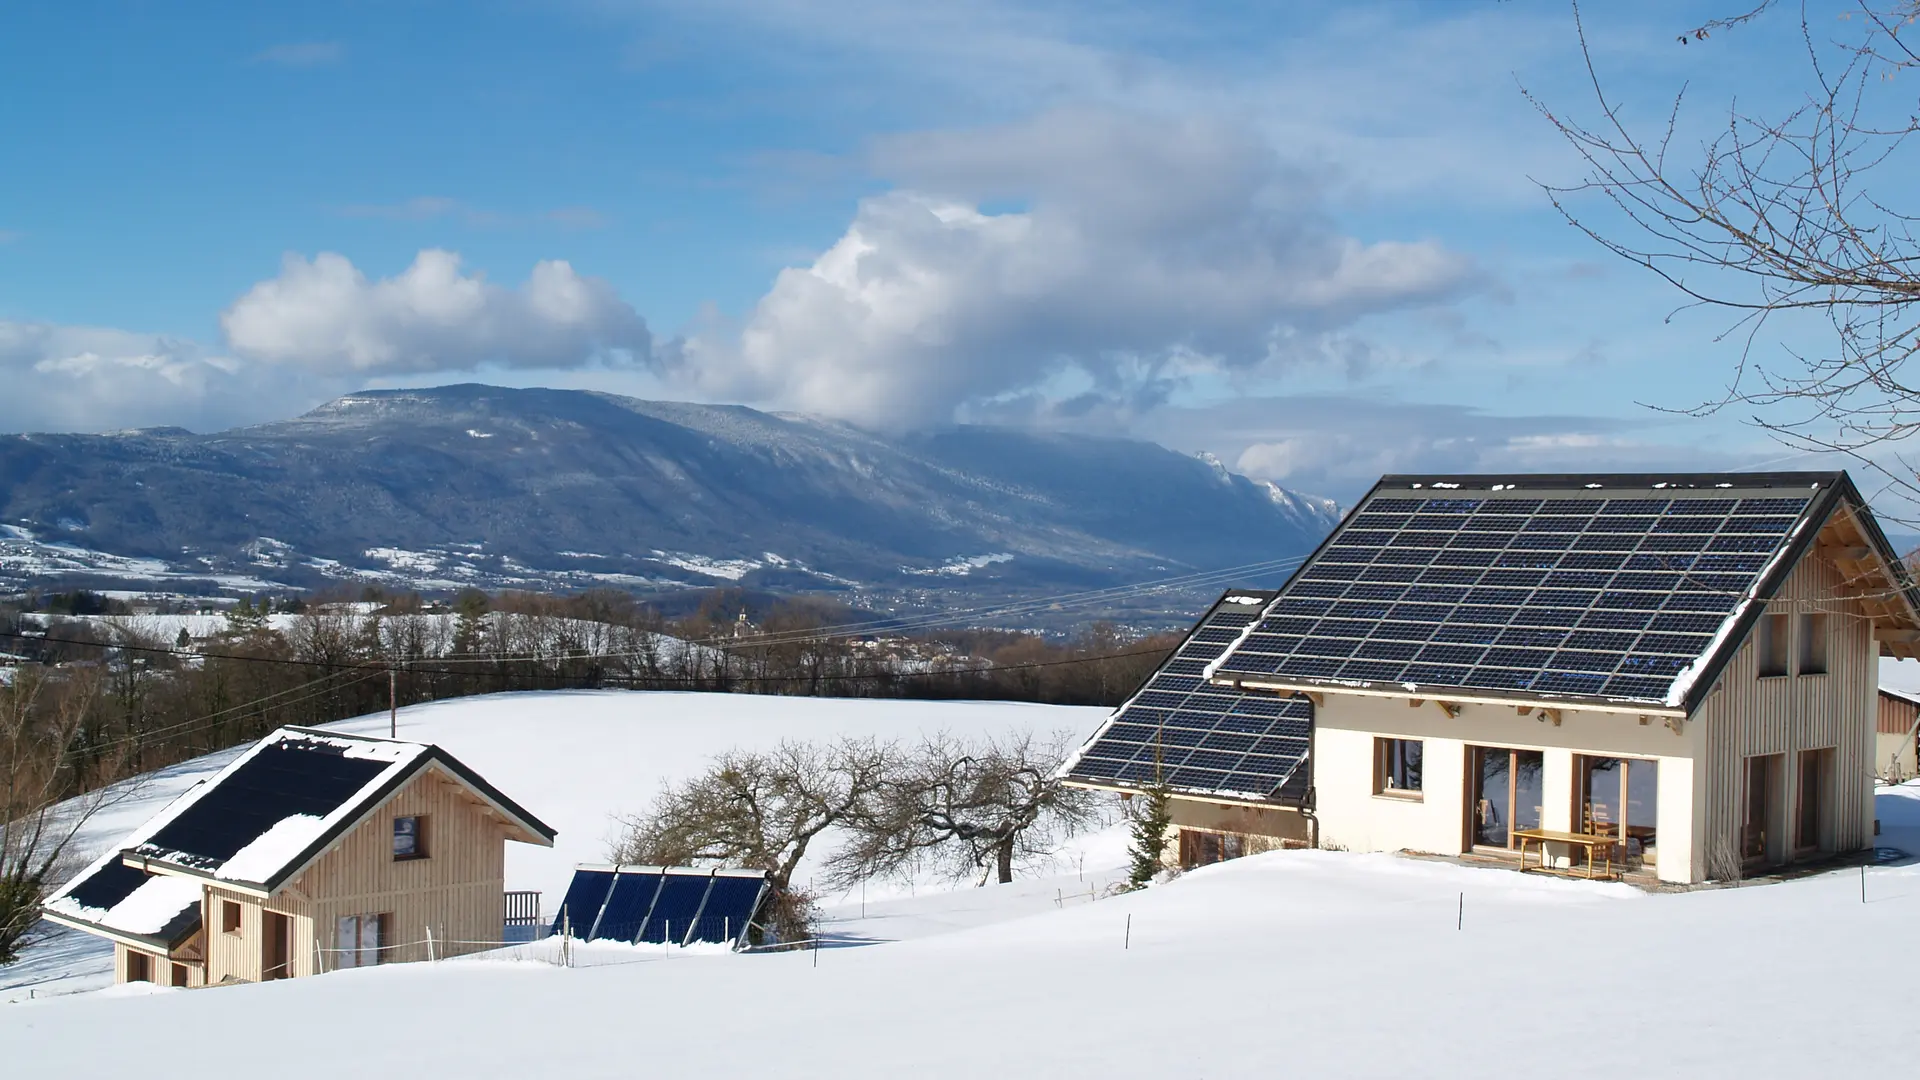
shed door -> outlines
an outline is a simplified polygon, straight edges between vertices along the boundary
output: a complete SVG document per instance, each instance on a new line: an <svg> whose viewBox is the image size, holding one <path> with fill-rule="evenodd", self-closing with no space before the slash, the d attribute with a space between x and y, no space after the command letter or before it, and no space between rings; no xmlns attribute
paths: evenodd
<svg viewBox="0 0 1920 1080"><path fill-rule="evenodd" d="M292 923L290 916L266 910L263 914L262 972L263 980L286 978L291 975L289 961L291 954Z"/></svg>

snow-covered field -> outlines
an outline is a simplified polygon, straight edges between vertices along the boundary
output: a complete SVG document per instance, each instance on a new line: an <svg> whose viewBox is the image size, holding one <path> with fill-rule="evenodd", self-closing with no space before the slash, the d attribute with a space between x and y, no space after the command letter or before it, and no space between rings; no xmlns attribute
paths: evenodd
<svg viewBox="0 0 1920 1080"><path fill-rule="evenodd" d="M507 845L507 887L540 890L548 907L558 904L577 862L604 862L617 829L616 815L643 810L666 784L699 773L715 755L735 747L767 747L783 739L826 740L845 734L907 739L938 731L966 734L1018 730L1068 730L1085 737L1105 718L1106 710L991 702L948 702L810 698L668 692L564 691L508 693L462 698L401 709L398 736L441 745L559 832L553 849L515 843ZM182 792L234 759L241 747L171 767L108 794L106 807L92 819L74 847L79 866L89 862ZM111 983L110 950L76 932L61 932L48 947L0 971L0 1002L37 993L65 993ZM1085 837L1063 854L1062 866L1076 882L1080 865L1112 867L1123 863L1124 837L1114 830ZM328 726L334 730L375 735L388 733L385 712ZM917 894L924 883L875 884L867 889L868 906L895 893Z"/></svg>
<svg viewBox="0 0 1920 1080"><path fill-rule="evenodd" d="M1843 870L1781 884L1670 894L1379 855L1288 851L1219 864L1130 896L1086 900L1119 865L1119 836L1108 832L1061 874L1007 886L900 895L837 907L833 947L814 954L633 953L634 962L575 968L478 959L343 972L312 979L192 992L127 988L0 1007L0 1054L8 1075L101 1075L122 1070L128 1047L190 1048L140 1058L144 1076L198 1075L215 1061L267 1062L287 1077L733 1076L1052 1076L1149 1077L1842 1076L1899 1069L1911 1054L1911 930L1920 914L1920 867L1877 867ZM403 713L403 733L442 742L562 829L562 849L512 862L513 884L555 889L571 860L598 857L611 802L631 805L725 746L844 731L909 734L927 727L1092 726L1100 712L1016 706L570 693L457 702ZM1881 793L1882 843L1920 851L1920 787Z"/></svg>

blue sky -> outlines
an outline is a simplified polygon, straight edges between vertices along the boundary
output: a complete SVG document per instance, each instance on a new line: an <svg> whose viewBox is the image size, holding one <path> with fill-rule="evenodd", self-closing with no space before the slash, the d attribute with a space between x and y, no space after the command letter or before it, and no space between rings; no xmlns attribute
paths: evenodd
<svg viewBox="0 0 1920 1080"><path fill-rule="evenodd" d="M354 388L471 381L580 387L820 413L879 428L979 420L1136 434L1299 488L1346 498L1379 471L1805 466L1732 417L1685 421L1644 408L1712 397L1734 358L1716 314L1669 316L1676 297L1567 227L1532 182L1577 178L1577 162L1519 89L1590 117L1568 6L1558 2L1182 5L582 1L578 3L70 4L10 7L0 18L0 362L0 430L97 430L172 423L203 431L284 417ZM1788 19L1683 48L1674 36L1725 6L1647 3L1589 11L1596 56L1634 117L1654 122L1683 82L1692 84L1682 133L1709 132L1730 99L1790 103L1798 57Z"/></svg>

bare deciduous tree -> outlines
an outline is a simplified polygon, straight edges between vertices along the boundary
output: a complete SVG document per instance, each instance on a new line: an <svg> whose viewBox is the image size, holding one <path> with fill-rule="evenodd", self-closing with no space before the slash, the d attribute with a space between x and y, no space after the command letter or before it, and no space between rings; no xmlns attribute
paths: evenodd
<svg viewBox="0 0 1920 1080"><path fill-rule="evenodd" d="M829 828L872 816L872 802L896 766L898 752L892 745L869 738L847 738L825 746L785 740L770 751L735 750L720 757L708 772L665 790L646 814L623 820L624 833L612 849L612 859L621 864L716 865L765 869L769 874L774 907L769 921L781 941L802 940L811 932L812 899L792 886L792 875L812 846Z"/></svg>
<svg viewBox="0 0 1920 1080"><path fill-rule="evenodd" d="M930 737L903 761L899 772L875 794L873 813L850 824L850 840L829 862L831 877L844 886L872 877L888 877L930 867L953 879L992 875L1001 883L1011 882L1016 867L1043 863L1057 852L1062 839L1100 820L1099 799L1091 792L1062 785L1051 777L1076 742L1069 733L1058 732L1041 740L1026 731L996 738L960 739L944 734Z"/></svg>
<svg viewBox="0 0 1920 1080"><path fill-rule="evenodd" d="M1751 421L1794 449L1848 453L1911 501L1920 501L1915 464L1900 451L1920 430L1920 382L1904 368L1920 350L1920 244L1913 227L1920 209L1898 202L1910 192L1908 140L1920 127L1910 82L1897 78L1920 63L1910 44L1920 0L1857 0L1799 8L1807 87L1798 103L1773 116L1732 104L1719 134L1696 149L1678 141L1684 93L1655 131L1635 128L1597 70L1583 24L1578 35L1598 113L1592 121L1575 120L1530 93L1529 98L1584 159L1588 175L1573 185L1546 186L1555 206L1571 224L1617 255L1662 277L1685 297L1684 305L1724 310L1731 319L1725 334L1743 345L1724 394L1685 411L1700 415L1735 407L1754 409ZM1783 361L1768 360L1756 347L1770 324L1801 314L1825 319L1832 345L1805 352L1781 342ZM1730 32L1780 15L1775 0L1747 0L1744 8L1679 34L1681 43L1738 39ZM1619 213L1610 219L1580 199L1597 195ZM1761 65L1755 72L1777 84L1778 72ZM1840 17L1815 22L1816 9Z"/></svg>
<svg viewBox="0 0 1920 1080"><path fill-rule="evenodd" d="M93 788L99 778L84 774L92 767L114 776L118 769L107 757L124 750L87 746L87 719L93 699L99 695L99 678L90 674L65 679L23 668L8 684L0 685L0 964L12 962L39 920L41 900L69 867L69 851L78 832L99 809L132 793L129 788Z"/></svg>

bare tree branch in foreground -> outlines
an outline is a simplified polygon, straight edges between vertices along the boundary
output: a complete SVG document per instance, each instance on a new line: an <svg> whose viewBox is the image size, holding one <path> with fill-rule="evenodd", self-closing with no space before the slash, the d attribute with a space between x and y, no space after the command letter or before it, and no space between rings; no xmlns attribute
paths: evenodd
<svg viewBox="0 0 1920 1080"><path fill-rule="evenodd" d="M1609 251L1661 277L1685 298L1681 309L1702 306L1726 312L1731 322L1720 336L1740 342L1740 357L1722 395L1682 411L1701 416L1729 408L1752 409L1751 421L1795 450L1846 452L1912 502L1920 502L1920 480L1903 447L1920 429L1920 382L1905 368L1920 348L1920 248L1913 226L1920 208L1901 203L1914 189L1908 140L1920 126L1910 82L1899 79L1920 61L1910 46L1920 0L1861 0L1839 5L1841 18L1816 25L1808 11L1836 5L1803 3L1799 16L1807 86L1798 104L1774 116L1730 104L1723 131L1696 149L1676 142L1685 91L1653 131L1631 125L1597 69L1577 4L1576 27L1598 116L1585 122L1556 111L1531 92L1527 97L1582 157L1588 175L1570 186L1542 185L1566 220ZM1791 335L1807 314L1826 320L1829 345L1803 352L1782 341L1780 361L1763 361L1755 349L1771 322ZM1704 42L1715 32L1752 27L1775 7L1773 0L1749 1L1741 10L1680 35L1680 41ZM1618 214L1597 213L1589 195ZM1779 72L1760 67L1760 77L1778 81Z"/></svg>
<svg viewBox="0 0 1920 1080"><path fill-rule="evenodd" d="M89 770L117 776L117 759L126 755L125 745L100 745L85 721L101 684L96 672L85 670L52 676L21 668L9 684L0 685L0 965L14 961L39 921L41 900L73 866L68 853L77 834L100 809L132 794L132 785L93 788Z"/></svg>

